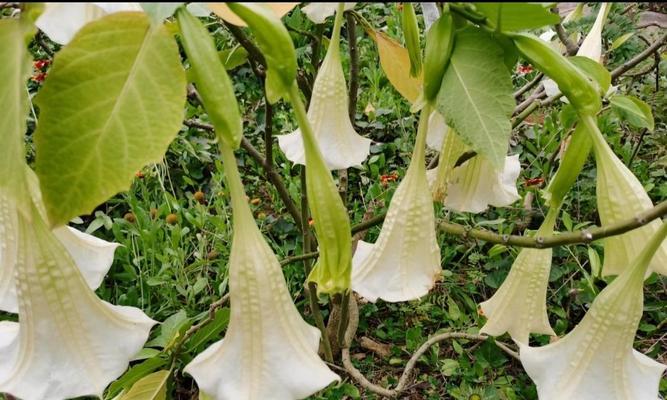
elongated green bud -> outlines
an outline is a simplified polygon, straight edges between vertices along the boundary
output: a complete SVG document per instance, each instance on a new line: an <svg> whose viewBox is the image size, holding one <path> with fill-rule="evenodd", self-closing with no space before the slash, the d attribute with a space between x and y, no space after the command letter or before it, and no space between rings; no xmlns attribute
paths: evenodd
<svg viewBox="0 0 667 400"><path fill-rule="evenodd" d="M564 57L551 47L547 43L532 35L520 33L510 35L520 52L549 77L557 83L561 91L575 107L580 115L594 115L601 109L601 102L597 89L593 84L583 73Z"/></svg>
<svg viewBox="0 0 667 400"><path fill-rule="evenodd" d="M220 140L224 142L233 149L238 149L242 136L242 121L231 81L219 57L214 43L207 30L199 20L183 7L180 7L176 14L181 33L182 43L190 63L193 78L203 102L204 107L211 121Z"/></svg>
<svg viewBox="0 0 667 400"><path fill-rule="evenodd" d="M412 3L406 2L403 6L401 17L401 23L410 59L410 75L414 77L418 76L420 74L422 67L420 39L417 18Z"/></svg>
<svg viewBox="0 0 667 400"><path fill-rule="evenodd" d="M431 102L435 100L440 89L442 80L448 64L454 44L455 30L451 13L445 13L431 26L427 33L426 38L424 64L424 97L426 101Z"/></svg>
<svg viewBox="0 0 667 400"><path fill-rule="evenodd" d="M559 207L580 173L589 155L592 145L591 135L587 130L585 124L579 123L572 135L559 167L554 176L548 185L544 192L544 196L552 208Z"/></svg>
<svg viewBox="0 0 667 400"><path fill-rule="evenodd" d="M260 4L254 3L229 3L228 7L249 26L253 33L260 49L267 62L267 71L265 84L267 97L270 103L274 103L284 97L288 97L292 84L296 80L297 66L296 53L290 35L280 20L272 10Z"/></svg>

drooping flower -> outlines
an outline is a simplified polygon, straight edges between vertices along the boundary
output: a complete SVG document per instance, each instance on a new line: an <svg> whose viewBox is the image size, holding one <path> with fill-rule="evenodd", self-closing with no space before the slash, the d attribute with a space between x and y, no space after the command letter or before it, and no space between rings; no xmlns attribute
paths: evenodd
<svg viewBox="0 0 667 400"><path fill-rule="evenodd" d="M602 61L602 31L608 14L611 7L611 3L602 3L594 24L579 48L576 55L589 58L599 63ZM558 94L560 91L557 84L551 79L546 79L542 82L546 95L550 97ZM564 96L559 99L566 103L570 103L565 96ZM579 6L573 13L579 9ZM615 89L609 88L610 91Z"/></svg>
<svg viewBox="0 0 667 400"><path fill-rule="evenodd" d="M498 337L506 332L518 343L528 343L529 333L535 333L555 335L548 320L546 302L546 294L552 259L552 249L537 249L523 248L519 253L512 266L508 275L494 295L488 300L480 304L481 311L488 320L479 332ZM542 235L551 234L558 212L558 208L551 208L537 234Z"/></svg>
<svg viewBox="0 0 667 400"><path fill-rule="evenodd" d="M329 3L325 2L312 2L302 8L302 10L310 20L317 24L321 24L325 22L326 18L335 14L335 13L339 4L334 2ZM348 10L353 9L357 2L346 2L343 10Z"/></svg>
<svg viewBox="0 0 667 400"><path fill-rule="evenodd" d="M374 303L379 298L391 302L406 301L416 299L428 293L440 275L440 250L437 242L434 211L427 180L424 157L428 110L423 110L414 150L406 175L393 196L380 235L374 244L359 241L353 258L352 289Z"/></svg>
<svg viewBox="0 0 667 400"><path fill-rule="evenodd" d="M576 399L581 400L613 399L654 400L659 397L658 393L659 381L666 366L633 349L634 337L643 313L643 280L652 256L660 247L667 233L667 224L663 223L631 265L596 297L590 309L579 324L567 335L554 343L541 347L530 347L525 343L520 343L520 356L522 364L531 378L535 382L540 400Z"/></svg>
<svg viewBox="0 0 667 400"><path fill-rule="evenodd" d="M63 45L67 44L82 27L90 22L94 21L112 13L123 11L143 11L139 3L45 3L45 7L43 12L38 18L35 23L37 27L43 31L51 40L59 44Z"/></svg>
<svg viewBox="0 0 667 400"><path fill-rule="evenodd" d="M330 43L314 84L312 96L308 111L308 119L312 126L318 145L322 152L327 166L331 170L345 169L354 166L359 166L367 157L370 151L370 139L364 138L358 135L351 123L348 111L348 101L346 84L340 56L340 31L342 23L342 14L338 14L336 18ZM299 164L305 164L305 153L301 129L297 129L292 133L278 137L280 147L290 161Z"/></svg>
<svg viewBox="0 0 667 400"><path fill-rule="evenodd" d="M67 251L72 258L91 289L95 290L100 286L113 261L115 251L119 244L108 242L66 226L54 228L53 233ZM13 313L18 312L18 303L14 279L18 246L17 215L16 204L0 191L0 267L0 310ZM43 207L37 177L31 169L26 166L26 178L32 199L43 219L47 217Z"/></svg>
<svg viewBox="0 0 667 400"><path fill-rule="evenodd" d="M438 165L436 169L427 171L427 173L434 199L442 202L448 208L456 211L477 213L486 210L489 205L501 207L511 204L520 198L516 186L516 181L520 173L519 155L507 156L502 170L497 169L481 155L477 155L456 166L458 159L471 150L445 122L443 116L435 110L429 119L429 136L426 141L432 149L439 145L440 156Z"/></svg>
<svg viewBox="0 0 667 400"><path fill-rule="evenodd" d="M278 260L258 229L246 200L233 152L223 143L222 148L224 165L232 198L234 234L229 265L231 313L229 326L224 339L213 344L186 366L185 371L194 377L201 390L217 400L246 400L263 399L290 400L304 398L325 387L339 377L328 369L317 353L320 339L320 331L305 322L294 305L283 276Z"/></svg>
<svg viewBox="0 0 667 400"><path fill-rule="evenodd" d="M56 238L33 205L31 215L16 213L17 241L15 280L19 306L19 323L3 323L0 327L0 385L0 392L8 393L25 400L58 400L86 395L101 396L105 387L124 372L130 360L142 347L154 322L139 309L112 305L100 300L91 289L65 248Z"/></svg>
<svg viewBox="0 0 667 400"><path fill-rule="evenodd" d="M588 131L592 137L597 169L597 184L596 189L598 209L601 224L605 226L635 217L641 213L653 207L653 203L637 178L613 152L598 129ZM626 267L637 257L641 248L660 227L662 223L657 219L640 228L615 236L604 239L604 261L602 271L603 276L621 274ZM667 242L662 244L648 266L648 273L655 271L663 275L667 275Z"/></svg>

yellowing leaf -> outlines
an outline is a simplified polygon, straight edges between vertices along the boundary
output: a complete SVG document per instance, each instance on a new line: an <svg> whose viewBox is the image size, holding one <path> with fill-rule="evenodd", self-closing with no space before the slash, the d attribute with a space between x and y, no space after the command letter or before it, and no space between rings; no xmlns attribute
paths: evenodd
<svg viewBox="0 0 667 400"><path fill-rule="evenodd" d="M119 400L166 400L166 388L168 379L170 375L170 370L162 370L146 376L135 383L128 392L121 396Z"/></svg>
<svg viewBox="0 0 667 400"><path fill-rule="evenodd" d="M234 25L244 27L248 25L234 13L231 10L225 3L207 3L207 5L213 12L224 20ZM288 2L286 3L260 3L271 9L276 15L276 16L280 18L286 14L296 6L299 2Z"/></svg>
<svg viewBox="0 0 667 400"><path fill-rule="evenodd" d="M186 82L176 42L163 25L157 24L151 25L145 13L126 12L113 14L91 23L82 29L67 46L58 53L43 88L36 98L41 113L35 137L38 156L36 166L49 220L55 226L63 224L78 215L91 212L96 206L118 192L128 189L136 171L148 163L159 161L182 125L186 92Z"/></svg>
<svg viewBox="0 0 667 400"><path fill-rule="evenodd" d="M377 43L381 66L391 84L405 98L412 103L419 97L422 85L423 72L416 77L410 76L410 60L408 50L395 40L386 34L380 31L368 30L368 34Z"/></svg>

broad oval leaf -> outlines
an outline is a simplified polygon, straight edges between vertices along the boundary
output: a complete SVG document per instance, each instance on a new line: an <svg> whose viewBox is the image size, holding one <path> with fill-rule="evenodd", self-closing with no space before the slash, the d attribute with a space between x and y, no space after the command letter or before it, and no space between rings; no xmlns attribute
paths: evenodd
<svg viewBox="0 0 667 400"><path fill-rule="evenodd" d="M166 392L167 382L171 371L167 370L160 370L144 377L135 383L128 392L123 395L119 400L166 400Z"/></svg>
<svg viewBox="0 0 667 400"><path fill-rule="evenodd" d="M500 168L504 165L511 129L510 116L514 107L511 77L504 63L503 50L489 34L474 29L467 29L457 34L456 43L449 65L445 73L437 100L437 108L446 119L447 124L458 132L463 140L479 154L484 155L495 167Z"/></svg>
<svg viewBox="0 0 667 400"><path fill-rule="evenodd" d="M186 81L176 42L163 25L151 24L144 13L129 12L113 14L87 25L56 56L48 78L36 99L41 112L36 134L37 159L36 167L49 219L54 226L61 225L78 215L91 212L96 206L118 192L128 189L135 172L148 163L159 161L181 127L184 111Z"/></svg>
<svg viewBox="0 0 667 400"><path fill-rule="evenodd" d="M614 110L630 124L638 128L646 128L650 131L654 131L654 120L650 106L638 98L631 96L616 95L611 98L610 101L613 111Z"/></svg>
<svg viewBox="0 0 667 400"><path fill-rule="evenodd" d="M501 2L497 3L474 3L477 11L487 17L487 22L496 29L503 32L518 31L538 28L543 26L556 24L560 22L560 17L556 14L552 13L541 4L521 3L508 3Z"/></svg>

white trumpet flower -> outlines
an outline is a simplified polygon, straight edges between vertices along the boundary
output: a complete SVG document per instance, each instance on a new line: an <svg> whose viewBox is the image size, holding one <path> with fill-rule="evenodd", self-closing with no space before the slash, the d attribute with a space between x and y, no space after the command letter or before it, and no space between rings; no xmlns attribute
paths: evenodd
<svg viewBox="0 0 667 400"><path fill-rule="evenodd" d="M457 160L465 153L471 150L468 146L463 143L456 133L446 125L444 117L435 110L429 118L429 133L427 137L427 143L430 147L441 151L438 167L426 172L435 200L442 201L445 207L456 211L478 213L485 210L490 206L503 207L511 204L520 198L516 186L516 181L520 173L519 155L507 156L502 171L496 168L482 156L478 155L466 161L458 167L454 167Z"/></svg>
<svg viewBox="0 0 667 400"><path fill-rule="evenodd" d="M437 241L433 206L427 182L424 155L425 150L426 118L423 117L419 127L414 153L405 177L393 196L380 234L374 245L359 240L353 259L352 289L373 303L379 298L391 302L406 301L416 299L426 294L433 286L441 274L440 253Z"/></svg>
<svg viewBox="0 0 667 400"><path fill-rule="evenodd" d="M595 129L590 132L592 138L597 168L597 185L596 189L598 209L601 224L605 226L632 218L653 207L652 202L642 185L636 177L614 153L599 131ZM621 274L626 267L634 260L642 247L661 226L661 221L657 219L642 227L617 236L604 239L604 261L602 271L603 276ZM662 244L650 263L647 273L654 271L667 276L667 242Z"/></svg>
<svg viewBox="0 0 667 400"><path fill-rule="evenodd" d="M516 181L520 173L520 166L519 155L507 156L503 169L499 171L483 157L479 156L474 157L453 170L444 204L448 208L456 211L478 213L487 209L489 205L500 207L510 205L520 198L516 186Z"/></svg>
<svg viewBox="0 0 667 400"><path fill-rule="evenodd" d="M311 21L317 24L321 24L325 22L326 18L334 15L338 7L338 3L333 2L329 3L323 2L312 2L301 9ZM348 2L350 3L345 3L344 10L348 10L353 9L357 2Z"/></svg>
<svg viewBox="0 0 667 400"><path fill-rule="evenodd" d="M109 242L81 232L73 228L63 226L53 229L53 233L73 259L90 288L94 290L99 287L112 264L114 257L114 253L119 244ZM14 279L16 256L18 250L17 213L15 204L6 196L0 192L0 267L0 310L13 313L18 312L18 301L16 293ZM46 214L43 208L36 175L31 169L26 167L27 181L34 202L42 217L46 219Z"/></svg>
<svg viewBox="0 0 667 400"><path fill-rule="evenodd" d="M552 249L531 249L525 248L520 251L510 270L508 275L494 295L488 300L480 304L481 311L488 320L479 332L498 337L506 332L518 343L528 343L530 333L535 333L555 335L547 317L546 296L552 259ZM542 235L552 232L558 209L552 208L548 213L542 226L537 234Z"/></svg>
<svg viewBox="0 0 667 400"><path fill-rule="evenodd" d="M185 367L185 371L194 377L201 391L218 400L257 400L261 399L290 400L304 398L325 387L331 382L340 378L330 370L317 354L321 332L305 322L294 305L277 258L262 236L256 225L246 201L232 150L223 144L222 149L225 168L232 198L234 229L234 235L229 265L229 279L231 310L230 322L224 340L214 343Z"/></svg>
<svg viewBox="0 0 667 400"><path fill-rule="evenodd" d="M143 11L139 3L78 3L45 3L45 9L35 22L36 26L40 29L53 41L59 44L64 45L70 42L75 35L82 27L91 22L113 13L123 11Z"/></svg>
<svg viewBox="0 0 667 400"><path fill-rule="evenodd" d="M321 150L327 167L331 170L345 169L354 166L359 166L369 156L371 140L358 135L351 123L348 111L347 88L340 56L340 32L342 21L342 15L337 15L330 43L314 84L311 100L307 114L315 135L318 146ZM298 129L289 134L278 136L280 147L290 161L299 164L305 165L305 154L301 130Z"/></svg>
<svg viewBox="0 0 667 400"><path fill-rule="evenodd" d="M652 255L659 248L667 233L667 224L663 224L650 240L635 262L598 295L581 322L567 335L554 343L541 347L530 347L524 343L520 343L520 359L527 372L536 385L540 400L595 400L599 399L620 400L654 400L658 398L659 381L666 366L657 362L633 349L634 337L643 312L643 279Z"/></svg>
<svg viewBox="0 0 667 400"><path fill-rule="evenodd" d="M18 233L15 277L19 306L19 323L4 323L0 325L0 383L0 392L8 393L25 400L58 400L86 395L101 396L105 387L124 372L130 360L142 347L154 322L139 309L112 305L98 299L63 246L49 229L34 206L30 217L18 212L15 220Z"/></svg>

